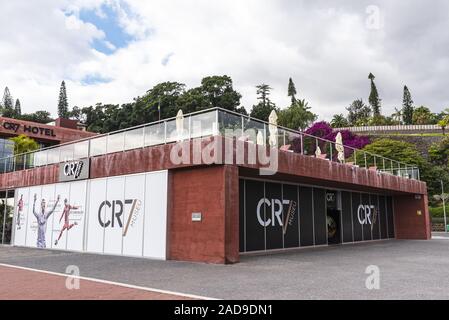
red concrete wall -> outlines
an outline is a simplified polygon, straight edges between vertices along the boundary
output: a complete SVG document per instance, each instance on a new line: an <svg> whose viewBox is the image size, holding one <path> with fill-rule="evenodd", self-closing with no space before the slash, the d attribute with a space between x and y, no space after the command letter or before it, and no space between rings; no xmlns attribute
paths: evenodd
<svg viewBox="0 0 449 320"><path fill-rule="evenodd" d="M212 166L202 168L177 170L171 171L171 206L169 214L169 259L207 262L214 263L231 263L238 262L239 255L238 240L238 200L238 173L236 168L225 166ZM202 212L202 222L191 222L191 212Z"/></svg>
<svg viewBox="0 0 449 320"><path fill-rule="evenodd" d="M226 263L234 263L239 261L239 200L239 174L238 167L234 166L224 166L225 182L225 233L226 241L225 245L226 255Z"/></svg>
<svg viewBox="0 0 449 320"><path fill-rule="evenodd" d="M39 185L56 183L58 180L58 165L50 165L37 168L25 170L18 171L2 174L0 174L0 189L10 189L27 186Z"/></svg>
<svg viewBox="0 0 449 320"><path fill-rule="evenodd" d="M397 239L420 239L427 240L431 238L431 224L428 209L428 200L427 195L422 196L418 199L413 195L402 195L393 197L394 214L395 218L395 231ZM419 216L418 211L422 211Z"/></svg>

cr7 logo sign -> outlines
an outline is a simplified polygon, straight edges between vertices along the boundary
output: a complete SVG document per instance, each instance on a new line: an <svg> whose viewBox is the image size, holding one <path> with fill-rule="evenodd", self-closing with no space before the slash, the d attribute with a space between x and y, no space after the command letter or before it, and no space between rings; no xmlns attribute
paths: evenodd
<svg viewBox="0 0 449 320"><path fill-rule="evenodd" d="M123 232L123 236L126 236L129 227L133 226L139 214L141 206L141 201L138 199L125 199L124 203L120 200L113 200L112 203L110 201L106 200L101 203L98 210L98 220L101 227L105 228L109 227L114 228L118 224L118 228L123 228L122 218L124 211L125 206L129 209L128 213L128 217ZM106 208L106 214L104 215L103 208Z"/></svg>
<svg viewBox="0 0 449 320"><path fill-rule="evenodd" d="M365 224L369 224L371 225L374 221L375 223L376 216L375 218L376 210L374 205L366 205L360 204L358 207L357 214L358 220L361 225ZM373 222L372 220L373 217Z"/></svg>
<svg viewBox="0 0 449 320"><path fill-rule="evenodd" d="M256 212L258 221L261 226L265 227L270 225L275 226L277 220L278 226L283 226L282 216L283 210L283 205L289 205L291 200L286 200L272 199L270 200L266 198L262 198L258 201ZM267 214L266 213L265 218L263 218L264 214L263 215L262 207L264 204L271 209L271 215Z"/></svg>
<svg viewBox="0 0 449 320"><path fill-rule="evenodd" d="M72 176L76 179L79 177L82 171L83 167L83 161L79 161L75 162L71 162L65 163L63 168L64 174L66 177Z"/></svg>

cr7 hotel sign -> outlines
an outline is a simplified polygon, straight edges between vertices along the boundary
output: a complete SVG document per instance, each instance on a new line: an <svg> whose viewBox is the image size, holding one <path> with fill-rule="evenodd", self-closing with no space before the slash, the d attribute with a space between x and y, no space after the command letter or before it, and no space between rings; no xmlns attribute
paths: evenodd
<svg viewBox="0 0 449 320"><path fill-rule="evenodd" d="M51 137L56 137L56 134L55 134L53 129L30 125L26 124L22 124L14 122L6 121L2 121L1 123L1 127L5 130L16 133L21 132L22 132L26 134L32 134Z"/></svg>

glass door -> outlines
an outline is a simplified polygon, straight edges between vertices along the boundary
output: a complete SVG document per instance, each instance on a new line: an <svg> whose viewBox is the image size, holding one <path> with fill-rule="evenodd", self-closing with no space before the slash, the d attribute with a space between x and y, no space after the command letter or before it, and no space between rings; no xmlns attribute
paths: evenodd
<svg viewBox="0 0 449 320"><path fill-rule="evenodd" d="M341 243L341 217L340 219L341 213L341 207L340 192L331 190L326 190L326 198L327 218L326 216L328 235L328 243L329 245L333 244L337 244Z"/></svg>

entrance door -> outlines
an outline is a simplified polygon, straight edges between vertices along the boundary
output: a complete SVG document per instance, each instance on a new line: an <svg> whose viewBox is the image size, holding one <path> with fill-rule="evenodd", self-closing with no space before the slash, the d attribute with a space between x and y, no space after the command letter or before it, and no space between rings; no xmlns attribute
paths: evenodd
<svg viewBox="0 0 449 320"><path fill-rule="evenodd" d="M341 236L340 215L340 211L335 209L328 209L327 212L327 221L328 239L328 243L329 245L342 243L341 242Z"/></svg>
<svg viewBox="0 0 449 320"><path fill-rule="evenodd" d="M326 193L327 222L327 227L328 243L329 245L341 243L341 225L340 221L341 221L340 217L341 213L340 209L341 205L340 192L328 190Z"/></svg>

